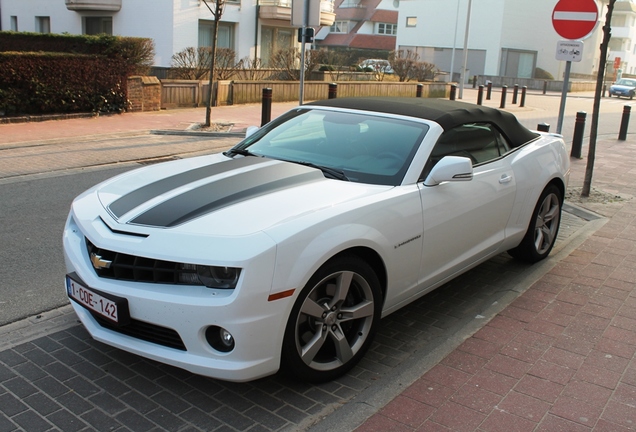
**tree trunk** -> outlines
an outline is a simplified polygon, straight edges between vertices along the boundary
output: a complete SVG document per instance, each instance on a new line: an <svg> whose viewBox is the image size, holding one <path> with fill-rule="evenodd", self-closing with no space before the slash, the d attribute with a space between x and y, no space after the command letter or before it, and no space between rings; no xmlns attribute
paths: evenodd
<svg viewBox="0 0 636 432"><path fill-rule="evenodd" d="M616 0L609 0L605 23L603 30L603 38L600 47L600 61L597 78L593 108L588 156L583 187L581 193L581 197L589 197L591 187L595 157L600 105L603 84L606 66L608 47L611 36L611 18Z"/></svg>

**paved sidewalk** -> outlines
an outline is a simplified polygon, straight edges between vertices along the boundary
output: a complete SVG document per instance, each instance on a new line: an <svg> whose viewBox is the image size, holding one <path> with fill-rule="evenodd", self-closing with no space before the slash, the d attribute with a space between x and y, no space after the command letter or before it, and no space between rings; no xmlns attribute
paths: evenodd
<svg viewBox="0 0 636 432"><path fill-rule="evenodd" d="M592 184L599 191L597 200L584 200L579 204L610 219L606 224L512 303L436 365L424 373L392 400L355 430L361 432L384 431L520 431L636 431L636 202L633 198L636 194L636 140L631 137L628 141L604 140L599 143ZM586 160L573 160L570 187L582 186Z"/></svg>

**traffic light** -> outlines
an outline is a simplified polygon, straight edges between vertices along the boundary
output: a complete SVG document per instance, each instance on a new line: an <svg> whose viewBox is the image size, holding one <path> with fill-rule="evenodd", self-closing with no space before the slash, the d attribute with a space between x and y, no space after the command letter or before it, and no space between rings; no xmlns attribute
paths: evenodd
<svg viewBox="0 0 636 432"><path fill-rule="evenodd" d="M314 41L314 35L315 33L314 28L310 27L306 27L305 30L305 42L308 43L313 43ZM299 28L298 31L298 42L301 43L303 42L302 37L303 28Z"/></svg>

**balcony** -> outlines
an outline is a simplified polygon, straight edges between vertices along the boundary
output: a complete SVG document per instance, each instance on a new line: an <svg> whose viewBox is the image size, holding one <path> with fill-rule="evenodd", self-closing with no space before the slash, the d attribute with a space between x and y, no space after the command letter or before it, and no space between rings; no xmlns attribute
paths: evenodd
<svg viewBox="0 0 636 432"><path fill-rule="evenodd" d="M260 7L259 18L262 19L266 19L284 21L289 25L291 22L291 12L292 0L259 0L258 3ZM335 22L334 0L320 0L320 25L325 26L330 26Z"/></svg>
<svg viewBox="0 0 636 432"><path fill-rule="evenodd" d="M97 11L118 12L121 8L122 4L122 0L65 0L66 6L68 10L77 11Z"/></svg>
<svg viewBox="0 0 636 432"><path fill-rule="evenodd" d="M617 39L631 39L633 35L634 31L633 31L632 27L616 27L612 26L611 33L612 38Z"/></svg>

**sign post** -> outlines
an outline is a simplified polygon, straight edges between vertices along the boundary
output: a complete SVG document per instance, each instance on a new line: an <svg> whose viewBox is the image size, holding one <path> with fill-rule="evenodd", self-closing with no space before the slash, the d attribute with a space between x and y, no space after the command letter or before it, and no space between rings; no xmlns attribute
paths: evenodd
<svg viewBox="0 0 636 432"><path fill-rule="evenodd" d="M553 11L552 18L553 27L560 36L566 39L575 40L582 39L589 35L597 25L598 19L598 9L594 0L559 0ZM580 41L576 42L560 41L557 45L557 60L566 61L566 66L556 133L560 134L562 129L565 106L569 84L569 79L572 61L581 61L583 45Z"/></svg>
<svg viewBox="0 0 636 432"><path fill-rule="evenodd" d="M297 27L301 28L300 38L301 48L299 94L299 104L302 105L304 100L305 63L305 48L308 37L308 27L320 27L320 0L293 0L292 3L291 25Z"/></svg>

